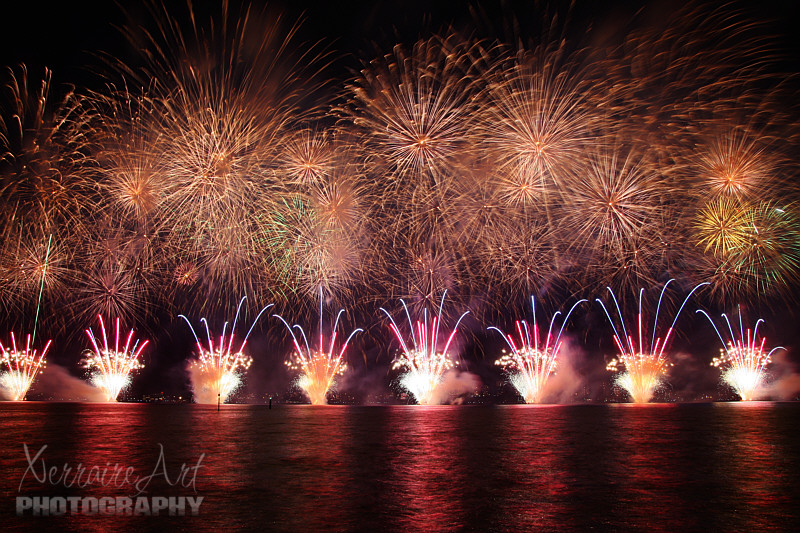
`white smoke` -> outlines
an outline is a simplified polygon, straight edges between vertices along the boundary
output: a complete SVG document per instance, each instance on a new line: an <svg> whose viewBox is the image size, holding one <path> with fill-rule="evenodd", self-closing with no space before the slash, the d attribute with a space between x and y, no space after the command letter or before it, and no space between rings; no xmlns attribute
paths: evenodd
<svg viewBox="0 0 800 533"><path fill-rule="evenodd" d="M576 364L582 356L581 350L568 338L563 338L563 343L558 355L558 365L555 373L549 377L541 391L539 403L560 404L575 402L575 395L583 385L583 378L575 371Z"/></svg>
<svg viewBox="0 0 800 533"><path fill-rule="evenodd" d="M477 393L481 386L481 382L478 376L469 372L462 372L456 369L451 369L444 374L441 381L433 390L431 394L431 405L452 404L462 404L466 396Z"/></svg>
<svg viewBox="0 0 800 533"><path fill-rule="evenodd" d="M31 387L31 391L42 395L46 398L65 401L77 401L100 402L106 401L105 392L85 381L70 374L67 369L58 365L48 363L43 372L39 374Z"/></svg>
<svg viewBox="0 0 800 533"><path fill-rule="evenodd" d="M800 374L796 372L793 363L789 361L785 350L779 350L772 357L772 363L767 369L768 376L766 381L756 390L756 399L790 400L800 395Z"/></svg>

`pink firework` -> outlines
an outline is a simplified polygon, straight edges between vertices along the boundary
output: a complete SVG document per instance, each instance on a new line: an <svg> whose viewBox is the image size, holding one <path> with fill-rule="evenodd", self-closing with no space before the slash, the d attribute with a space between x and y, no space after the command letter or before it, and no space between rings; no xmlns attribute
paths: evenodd
<svg viewBox="0 0 800 533"><path fill-rule="evenodd" d="M622 372L616 379L616 383L627 391L635 403L645 403L651 400L656 389L662 384L664 376L671 365L664 353L681 312L691 296L698 288L709 283L702 283L694 287L686 297L675 316L673 321L663 338L657 335L659 313L664 294L670 283L675 280L671 279L663 286L656 309L650 346L645 345L646 332L643 323L643 298L644 288L640 289L637 321L638 327L638 339L629 334L617 300L612 290L608 288L614 302L618 314L620 329L617 328L606 307L600 299L595 299L602 307L614 332L613 339L619 351L619 355L608 363L607 369L611 371Z"/></svg>
<svg viewBox="0 0 800 533"><path fill-rule="evenodd" d="M45 356L52 341L47 342L41 353L37 355L37 350L31 348L31 335L27 335L26 342L24 350L18 349L15 336L11 332L11 343L10 350L0 343L1 363L4 371L0 376L0 386L6 390L13 401L23 401L37 374L42 371L46 363Z"/></svg>
<svg viewBox="0 0 800 533"><path fill-rule="evenodd" d="M525 319L516 321L518 340L496 327L487 328L501 334L511 350L511 354L506 354L497 360L496 364L504 368L508 373L511 382L527 403L536 403L541 400L541 393L549 378L555 372L557 365L557 358L562 345L561 339L564 327L573 311L580 303L587 302L584 298L574 304L565 317L560 329L556 334L553 330L555 320L561 312L556 312L551 319L547 334L543 342L536 319L535 300L531 295L531 303L533 311L533 323L531 327Z"/></svg>
<svg viewBox="0 0 800 533"><path fill-rule="evenodd" d="M423 320L413 323L404 300L400 300L405 310L409 325L412 344L407 343L390 313L383 308L379 309L389 317L391 322L390 328L400 343L403 353L395 360L393 368L406 370L400 380L400 385L416 399L419 404L426 405L433 403L435 389L441 382L446 371L453 368L456 364L450 356L449 350L461 321L470 311L465 312L461 315L447 338L442 349L439 348L442 308L446 292L445 290L440 304L438 316L433 316L429 322L426 309Z"/></svg>
<svg viewBox="0 0 800 533"><path fill-rule="evenodd" d="M722 369L722 376L724 381L733 388L743 401L753 400L759 387L762 383L767 365L771 362L771 356L777 350L785 348L779 346L765 353L766 338L762 337L759 342L758 330L759 326L765 320L759 319L753 328L745 328L739 307L739 335L734 334L734 329L728 316L724 312L721 316L726 322L730 336L727 343L717 326L708 314L702 310L697 310L709 319L724 347L720 350L720 356L713 359L710 365Z"/></svg>
<svg viewBox="0 0 800 533"><path fill-rule="evenodd" d="M92 372L92 383L104 391L107 402L116 402L121 391L130 384L130 377L132 372L143 367L139 358L148 341L133 340L134 330L130 330L123 344L121 343L120 318L115 319L115 338L113 346L109 345L108 337L102 315L98 315L103 343L102 349L91 328L85 330L92 344L94 351L89 350L83 365Z"/></svg>

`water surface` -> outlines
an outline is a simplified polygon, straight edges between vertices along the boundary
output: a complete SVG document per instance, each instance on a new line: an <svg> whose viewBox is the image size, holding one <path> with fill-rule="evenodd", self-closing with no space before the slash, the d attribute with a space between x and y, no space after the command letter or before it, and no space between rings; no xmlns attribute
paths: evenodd
<svg viewBox="0 0 800 533"><path fill-rule="evenodd" d="M24 403L0 403L0 514L3 530L161 530L168 528L189 531L239 529L289 531L626 531L677 531L682 530L737 531L800 530L800 404L787 403L531 406L466 406L440 407L394 406L221 406L130 404ZM155 469L161 443L169 473L178 472L182 463L193 466L204 453L194 488L204 499L198 516L168 517L80 516L16 517L16 496L127 496L133 491L95 485L82 488L38 483L30 473L19 488L27 464L22 443L34 452L48 445L42 455L48 465L126 465L145 475ZM173 487L155 479L148 490L153 496L195 495L193 488Z"/></svg>

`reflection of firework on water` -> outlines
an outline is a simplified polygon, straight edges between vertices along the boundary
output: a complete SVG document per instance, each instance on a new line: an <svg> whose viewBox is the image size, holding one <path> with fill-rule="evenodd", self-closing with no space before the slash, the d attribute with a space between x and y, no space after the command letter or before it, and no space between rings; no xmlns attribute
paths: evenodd
<svg viewBox="0 0 800 533"><path fill-rule="evenodd" d="M281 320L291 334L295 351L292 359L286 362L289 369L302 372L296 383L305 391L311 401L312 405L323 405L327 403L327 393L334 387L336 378L345 373L347 366L344 356L349 342L356 333L364 331L360 328L353 330L341 346L336 350L337 329L339 321L344 309L340 309L337 314L327 347L325 341L323 333L322 313L323 293L320 288L320 310L319 343L314 349L309 345L307 337L302 327L296 324L292 327L280 315L272 315ZM294 332L295 327L299 332L302 339L302 344Z"/></svg>
<svg viewBox="0 0 800 533"><path fill-rule="evenodd" d="M11 332L11 345L9 350L0 342L0 351L2 355L0 362L4 371L0 375L0 388L5 389L13 401L23 401L37 374L46 366L45 356L52 341L48 341L39 355L35 349L31 349L31 335L27 335L25 350L18 349L15 337Z"/></svg>
<svg viewBox="0 0 800 533"><path fill-rule="evenodd" d="M393 369L403 369L404 373L400 379L400 385L422 405L426 405L432 402L435 389L441 383L444 373L456 364L450 356L449 350L461 321L470 311L465 311L456 322L441 351L439 349L439 331L441 324L442 308L446 294L446 290L442 296L438 316L432 316L429 323L427 308L423 312L423 320L413 323L405 301L400 300L408 320L413 347L407 343L390 313L383 308L379 308L391 320L390 328L400 343L403 352L394 362Z"/></svg>
<svg viewBox="0 0 800 533"><path fill-rule="evenodd" d="M643 314L643 300L644 288L640 289L639 295L637 320L638 340L629 334L620 307L614 294L609 286L608 290L614 302L619 320L619 330L602 300L596 299L603 309L614 332L613 338L619 352L616 358L612 359L607 366L608 371L623 372L615 382L627 391L635 403L646 403L651 399L655 390L662 384L663 376L671 365L665 356L664 352L683 308L696 290L707 283L701 283L692 289L682 303L664 337L657 337L659 313L665 291L673 280L671 278L663 287L656 307L650 346L645 344L647 335Z"/></svg>
<svg viewBox="0 0 800 533"><path fill-rule="evenodd" d="M120 317L115 320L115 338L113 346L109 346L108 337L102 315L98 315L102 335L103 345L102 350L91 328L85 330L95 351L89 351L83 365L92 373L92 383L97 387L103 390L108 402L116 402L121 391L130 384L130 376L133 371L142 368L142 364L139 359L144 347L148 344L147 340L140 344L138 338L131 347L134 332L132 328L121 346L120 327Z"/></svg>
<svg viewBox="0 0 800 533"><path fill-rule="evenodd" d="M270 304L261 309L247 333L238 347L234 347L235 330L241 309L246 297L240 300L230 331L227 330L228 322L224 323L223 330L215 346L206 317L200 320L205 326L207 337L207 345L203 345L199 339L189 319L184 315L177 315L187 322L195 339L198 350L197 358L191 362L190 371L195 403L224 403L241 383L243 374L248 370L252 362L252 358L243 353L249 336L261 315L274 304Z"/></svg>
<svg viewBox="0 0 800 533"><path fill-rule="evenodd" d="M518 335L518 343L512 336L495 327L489 327L501 334L511 350L510 354L504 355L494 363L503 368L510 376L510 381L527 403L538 403L541 399L541 394L551 374L555 372L557 367L557 358L562 345L561 338L565 326L573 310L581 303L588 300L582 299L575 303L566 315L557 333L553 331L555 320L562 312L558 311L552 316L545 339L541 338L536 318L535 298L531 295L531 302L533 313L533 322L532 327L524 320L515 322Z"/></svg>
<svg viewBox="0 0 800 533"><path fill-rule="evenodd" d="M727 330L730 336L727 342L710 316L703 310L696 311L707 317L715 330L723 346L720 352L720 356L713 359L710 365L722 369L722 376L724 381L733 388L743 401L749 401L753 399L758 388L763 382L764 373L767 366L771 361L771 355L776 351L784 347L775 347L766 354L764 350L766 339L762 337L759 343L758 336L758 328L763 319L759 319L753 328L744 328L741 311L739 307L739 336L735 334L729 317L725 314L721 315L727 325Z"/></svg>

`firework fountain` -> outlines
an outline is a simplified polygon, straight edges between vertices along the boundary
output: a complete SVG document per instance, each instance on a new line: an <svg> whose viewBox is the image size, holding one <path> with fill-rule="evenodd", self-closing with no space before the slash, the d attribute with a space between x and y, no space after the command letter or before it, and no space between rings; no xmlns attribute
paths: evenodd
<svg viewBox="0 0 800 533"><path fill-rule="evenodd" d="M138 339L131 344L135 331L131 329L121 350L120 323L119 317L115 322L115 340L112 348L109 344L105 325L102 315L98 315L104 348L101 348L91 328L85 330L95 351L88 350L84 365L92 374L91 380L94 385L104 391L106 402L116 402L120 392L130 384L130 376L133 371L143 367L139 357L149 341L145 340L141 345Z"/></svg>
<svg viewBox="0 0 800 533"><path fill-rule="evenodd" d="M699 309L696 313L702 313L711 323L723 346L720 352L720 356L713 359L710 365L722 369L722 379L733 388L743 401L749 401L753 399L758 388L762 384L765 370L771 359L772 354L783 347L776 347L765 354L764 347L767 339L762 337L759 343L758 336L758 328L763 319L759 319L753 328L744 328L741 311L739 307L739 335L734 334L734 329L728 316L724 312L721 316L725 321L731 338L726 342L718 327L708 313Z"/></svg>
<svg viewBox="0 0 800 533"><path fill-rule="evenodd" d="M556 318L562 313L558 311L553 315L543 345L536 317L535 299L532 294L531 303L533 314L532 329L526 320L516 321L516 327L519 338L517 343L511 334L507 334L498 328L493 326L487 329L496 331L501 334L511 350L511 354L505 354L494 363L500 366L510 375L510 381L527 403L536 403L540 401L542 392L551 374L555 373L557 366L557 358L562 345L561 337L565 326L575 308L580 304L588 300L582 299L575 303L566 315L559 331L555 335L553 329Z"/></svg>
<svg viewBox="0 0 800 533"><path fill-rule="evenodd" d="M13 401L23 401L37 374L42 370L46 363L45 356L51 343L49 340L41 353L37 355L37 350L31 348L32 339L30 334L26 337L25 350L18 349L15 336L11 332L11 342L10 351L0 342L0 351L2 355L0 362L5 370L0 376L0 387L6 390Z"/></svg>
<svg viewBox="0 0 800 533"><path fill-rule="evenodd" d="M391 314L383 308L379 308L390 320L390 327L401 345L402 353L394 362L393 369L405 369L399 384L416 399L419 404L428 405L432 403L435 389L442 381L444 374L456 364L450 356L449 350L460 322L470 311L465 311L456 322L441 351L439 345L442 309L447 290L445 291L440 302L438 315L432 317L429 323L427 309L423 312L423 320L413 323L405 301L400 299L408 320L413 346L406 342Z"/></svg>
<svg viewBox="0 0 800 533"><path fill-rule="evenodd" d="M285 362L291 370L299 370L301 373L297 383L306 393L313 405L323 405L327 403L327 393L334 387L337 377L345 373L347 366L344 355L350 341L354 335L364 330L360 328L354 329L337 351L335 350L338 324L344 309L338 311L330 337L327 350L323 333L323 303L322 290L320 290L320 308L319 343L315 350L311 348L304 330L300 325L290 326L284 318L278 315L273 315L285 325L291 334L295 351L292 359ZM293 330L298 329L303 341L302 345Z"/></svg>
<svg viewBox="0 0 800 533"><path fill-rule="evenodd" d="M234 349L235 329L241 309L246 297L242 297L239 303L230 332L227 331L228 321L224 323L223 330L215 346L206 317L200 320L205 326L208 342L206 347L199 339L189 319L184 315L177 315L186 321L190 328L197 344L198 356L190 365L195 403L224 403L241 383L241 375L248 370L252 362L252 358L244 354L244 349L249 337L261 315L274 304L270 304L261 309L238 348Z"/></svg>
<svg viewBox="0 0 800 533"><path fill-rule="evenodd" d="M671 365L664 353L682 310L694 292L708 282L699 284L692 289L682 303L664 337L657 337L659 313L665 291L673 279L669 279L662 289L656 310L649 350L644 343L646 334L643 317L643 299L644 289L640 288L637 319L638 329L638 345L633 336L629 334L618 302L611 288L607 288L614 302L618 315L622 335L601 299L595 299L602 307L614 332L613 338L619 351L618 356L610 361L607 366L608 371L622 372L616 379L617 384L628 392L635 403L645 403L651 400L654 392L663 382L663 377Z"/></svg>

